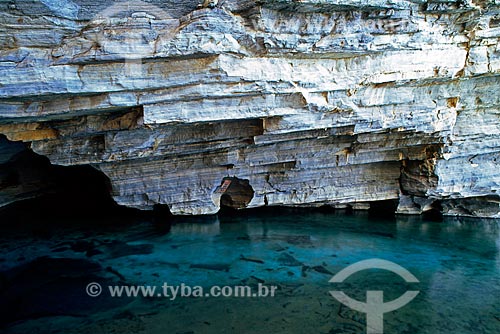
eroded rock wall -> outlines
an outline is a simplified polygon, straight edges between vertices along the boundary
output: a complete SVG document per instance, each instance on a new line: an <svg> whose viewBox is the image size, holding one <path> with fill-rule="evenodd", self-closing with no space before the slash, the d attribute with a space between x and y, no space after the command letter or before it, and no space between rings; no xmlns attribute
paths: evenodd
<svg viewBox="0 0 500 334"><path fill-rule="evenodd" d="M217 9L197 9L197 1L114 1L63 0L57 1L0 1L0 132L13 141L27 141L35 152L60 165L90 164L110 177L113 198L120 204L145 209L165 203L174 214L210 214L220 209L213 195L226 176L247 180L255 192L248 207L271 205L344 206L365 207L368 202L397 199L400 213L419 213L434 208L437 200L444 213L499 217L500 157L500 48L500 3L496 1L405 1L401 0L297 1L220 1Z"/></svg>

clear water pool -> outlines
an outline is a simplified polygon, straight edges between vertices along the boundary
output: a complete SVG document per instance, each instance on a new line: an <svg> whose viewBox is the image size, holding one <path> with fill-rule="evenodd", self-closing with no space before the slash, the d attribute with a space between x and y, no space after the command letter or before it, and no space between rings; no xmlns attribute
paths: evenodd
<svg viewBox="0 0 500 334"><path fill-rule="evenodd" d="M6 333L257 333L366 333L366 315L341 304L329 294L329 290L342 290L354 299L366 301L366 290L382 290L385 302L394 299L408 290L420 290L416 298L405 306L383 316L384 333L412 334L423 333L500 333L500 223L494 220L456 219L434 222L412 217L398 217L394 219L370 219L367 215L284 210L243 216L179 219L171 228L142 219L111 223L75 220L46 226L35 223L26 226L2 227L0 238L0 321L0 328ZM189 297L175 299L162 297L110 297L108 285L141 285L162 287L165 282L172 286L183 284L202 287L247 285L254 289L261 285L278 287L274 297ZM332 276L351 264L373 258L383 259L402 265L418 279L420 283L407 283L395 273L377 269L365 270L354 274L342 284L329 283ZM96 282L104 289L99 297L89 297L86 292L87 284Z"/></svg>

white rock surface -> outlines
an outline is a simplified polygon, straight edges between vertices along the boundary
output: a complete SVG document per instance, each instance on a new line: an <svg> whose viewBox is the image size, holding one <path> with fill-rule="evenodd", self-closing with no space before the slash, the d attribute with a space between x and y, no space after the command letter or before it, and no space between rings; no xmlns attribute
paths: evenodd
<svg viewBox="0 0 500 334"><path fill-rule="evenodd" d="M34 151L49 158L53 164L68 165L91 164L110 178L113 196L119 204L145 209L165 203L174 214L211 214L220 210L212 195L227 175L249 180L255 194L248 207L268 205L318 206L325 205L366 208L368 202L401 199L399 213L422 213L441 203L445 214L499 217L500 164L500 44L500 4L490 1L465 2L451 1L424 2L397 0L220 1L217 8L196 10L197 1L93 2L88 0L23 2L0 0L0 132L13 141L28 141Z"/></svg>

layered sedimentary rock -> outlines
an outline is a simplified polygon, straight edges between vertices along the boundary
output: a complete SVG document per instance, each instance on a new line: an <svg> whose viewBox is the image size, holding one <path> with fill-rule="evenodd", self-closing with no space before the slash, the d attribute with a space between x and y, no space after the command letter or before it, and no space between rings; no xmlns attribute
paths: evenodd
<svg viewBox="0 0 500 334"><path fill-rule="evenodd" d="M100 5L88 0L34 1L0 1L0 132L10 140L28 142L32 150L58 165L93 165L110 179L114 199L121 205L145 209L164 203L175 214L208 214L218 212L224 179L233 178L250 186L252 191L233 190L237 194L251 193L247 207L270 205L325 206L364 208L373 201L399 200L399 213L418 213L439 207L446 214L500 217L500 161L500 76L500 5L499 1L309 0L220 1L216 9L197 9L197 1L102 1Z"/></svg>

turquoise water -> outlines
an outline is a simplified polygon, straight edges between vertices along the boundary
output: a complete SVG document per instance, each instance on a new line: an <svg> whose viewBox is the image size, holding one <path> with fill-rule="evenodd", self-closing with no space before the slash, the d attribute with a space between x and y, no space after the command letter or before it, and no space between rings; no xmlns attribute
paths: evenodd
<svg viewBox="0 0 500 334"><path fill-rule="evenodd" d="M416 298L405 306L383 316L384 333L500 333L500 223L494 220L446 219L442 222L427 221L413 217L398 217L394 219L371 219L368 215L285 210L265 213L253 213L243 216L179 219L170 227L139 217L111 223L76 219L49 226L32 225L3 228L0 238L1 329L6 333L339 333L366 333L366 315L341 304L329 294L329 290L341 290L353 298L365 302L367 290L382 290L386 301L394 300L408 290L420 290ZM144 285L161 287L165 281L171 286L183 284L202 287L247 285L257 290L259 284L278 288L274 297L248 298L226 297L177 298L173 300L163 297L111 298L107 289L108 285ZM398 264L416 276L420 283L407 283L396 274L378 269L365 270L352 275L343 283L329 283L332 276L353 263L377 257ZM103 287L102 295L92 298L85 293L86 286L94 281Z"/></svg>

